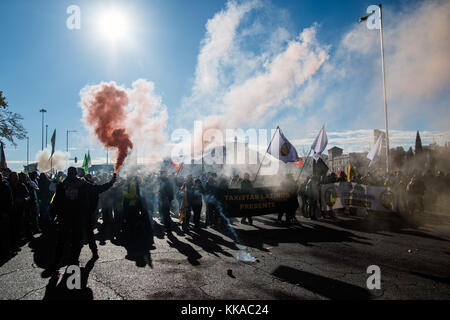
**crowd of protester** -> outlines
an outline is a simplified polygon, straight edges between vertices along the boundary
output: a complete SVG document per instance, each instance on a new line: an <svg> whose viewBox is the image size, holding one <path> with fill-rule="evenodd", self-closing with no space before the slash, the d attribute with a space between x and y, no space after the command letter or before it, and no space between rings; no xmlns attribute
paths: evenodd
<svg viewBox="0 0 450 320"><path fill-rule="evenodd" d="M394 194L397 206L393 209L400 213L415 215L419 214L424 215L428 213L439 213L443 214L450 203L450 174L446 175L439 170L434 173L430 170L423 173L416 170L405 173L399 170L390 173L370 172L363 176L357 173L352 174L349 179L344 172L334 173L330 173L325 176L317 177L319 176L308 177L299 184L299 195L302 200L302 211L305 216L316 219L319 213L323 216L334 216L333 212L324 212L320 210L321 206L320 189L322 185L334 183L349 182L370 186L389 187ZM350 213L355 213L355 208L349 208Z"/></svg>
<svg viewBox="0 0 450 320"><path fill-rule="evenodd" d="M2 259L9 258L19 251L21 246L33 239L34 235L56 229L55 257L54 268L57 268L63 256L66 243L70 242L69 256L72 264L77 264L85 235L94 259L99 257L94 231L101 217L103 231L108 230L111 239L132 239L140 229L151 230L154 223L154 218L159 218L168 236L173 230L173 221L170 214L175 214L180 220L182 230L187 233L193 225L194 232L203 227L220 227L227 223L224 196L225 190L239 188L244 192L251 192L255 183L246 172L242 177L236 175L229 177L211 172L197 177L189 176L169 175L164 171L124 178L108 173L86 174L83 169L70 167L65 175L62 171L55 174L14 172L7 169L2 169L0 189L1 214L0 219L0 254ZM397 171L388 175L374 174L370 173L364 176L353 174L349 180L343 171L338 175L332 173L322 177L313 176L297 182L291 174L277 176L282 188L289 193L284 212L278 212L278 220L281 224L284 215L286 224L297 223L296 214L298 208L305 217L313 219L328 215L334 216L333 212L322 212L320 204L321 185L347 181L373 186L386 186L392 189L397 198L398 210L413 213L436 210L437 195L449 195L450 176L439 172L434 175L431 171L421 175L417 171L407 175ZM241 224L254 224L251 215L241 218ZM200 224L203 210L205 213L204 224Z"/></svg>

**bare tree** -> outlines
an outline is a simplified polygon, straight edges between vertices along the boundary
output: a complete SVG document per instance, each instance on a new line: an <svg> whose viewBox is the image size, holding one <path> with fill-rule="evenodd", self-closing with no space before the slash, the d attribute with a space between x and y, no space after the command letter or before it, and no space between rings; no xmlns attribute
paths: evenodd
<svg viewBox="0 0 450 320"><path fill-rule="evenodd" d="M0 91L0 142L4 143L4 139L8 141L15 146L17 145L16 140L21 140L26 138L27 133L21 122L24 118L19 114L15 113L8 110L8 104L4 96L2 91Z"/></svg>

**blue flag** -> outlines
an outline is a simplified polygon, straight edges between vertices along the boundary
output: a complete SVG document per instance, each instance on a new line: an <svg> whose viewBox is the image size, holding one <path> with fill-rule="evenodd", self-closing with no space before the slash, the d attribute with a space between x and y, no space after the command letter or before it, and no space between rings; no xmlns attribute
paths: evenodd
<svg viewBox="0 0 450 320"><path fill-rule="evenodd" d="M299 158L295 148L286 138L278 126L276 131L271 143L268 148L267 152L276 158L286 163L291 162L298 162Z"/></svg>

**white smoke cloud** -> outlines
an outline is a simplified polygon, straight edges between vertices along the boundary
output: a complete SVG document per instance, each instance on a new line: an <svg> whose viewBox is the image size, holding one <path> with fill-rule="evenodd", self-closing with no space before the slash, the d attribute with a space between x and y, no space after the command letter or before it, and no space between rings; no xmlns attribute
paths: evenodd
<svg viewBox="0 0 450 320"><path fill-rule="evenodd" d="M259 120L271 113L270 109L279 106L293 96L297 89L300 87L317 72L328 57L325 48L319 46L315 39L316 26L304 30L295 40L290 41L286 49L274 57L272 61L267 65L265 72L249 79L243 85L232 86L224 97L224 107L223 111L227 119L234 125L247 124L250 119L254 119Z"/></svg>
<svg viewBox="0 0 450 320"><path fill-rule="evenodd" d="M256 2L246 2L239 4L234 1L229 1L226 7L207 22L205 38L202 42L197 64L195 77L191 96L184 98L180 113L180 124L195 120L203 120L204 129L217 129L222 131L226 128L242 127L244 128L263 123L286 108L291 106L294 98L307 83L320 69L328 58L328 47L320 44L316 39L317 23L305 29L299 34L294 34L282 25L281 13L277 19L276 9L266 3ZM263 12L264 21L256 14L259 10ZM201 140L201 137L194 137L195 141ZM271 17L271 21L266 20Z"/></svg>
<svg viewBox="0 0 450 320"><path fill-rule="evenodd" d="M397 129L413 129L419 123L418 130L445 130L449 128L450 112L448 105L450 94L450 1L426 1L418 4L404 6L399 10L393 10L389 7L383 7L384 11L383 15L388 109L390 127ZM314 114L332 114L323 120L332 125L341 127L345 125L351 129L380 127L384 127L384 117L379 30L368 30L364 23L354 24L342 37L331 57L319 73L297 97L295 104L300 108Z"/></svg>
<svg viewBox="0 0 450 320"><path fill-rule="evenodd" d="M36 154L36 158L38 162L38 167L41 172L48 172L53 168L57 170L62 170L66 168L69 155L68 153L59 151L55 151L55 152L50 160L51 151L50 147L40 151Z"/></svg>
<svg viewBox="0 0 450 320"><path fill-rule="evenodd" d="M258 2L248 2L243 4L239 4L233 1L229 1L226 6L226 9L219 12L211 19L207 21L206 28L207 32L202 42L202 47L199 53L195 76L195 84L193 90L201 94L210 92L217 89L220 83L220 73L222 65L227 63L231 58L232 52L235 47L235 39L237 28L244 15L255 7Z"/></svg>
<svg viewBox="0 0 450 320"><path fill-rule="evenodd" d="M126 122L127 126L127 131L131 133L131 139L137 150L140 154L145 156L149 162L155 162L161 160L163 155L168 152L164 150L164 144L168 138L166 128L167 130L168 113L167 108L162 102L162 98L154 92L154 83L143 79L139 79L132 83L132 89L127 89L129 101L127 118Z"/></svg>

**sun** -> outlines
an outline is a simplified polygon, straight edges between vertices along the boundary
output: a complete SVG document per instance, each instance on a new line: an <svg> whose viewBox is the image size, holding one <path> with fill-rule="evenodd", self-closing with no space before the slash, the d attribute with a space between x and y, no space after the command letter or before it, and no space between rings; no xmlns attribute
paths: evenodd
<svg viewBox="0 0 450 320"><path fill-rule="evenodd" d="M129 22L126 15L121 11L117 9L110 9L100 15L99 22L99 31L102 37L109 41L114 42L125 39L129 34Z"/></svg>

